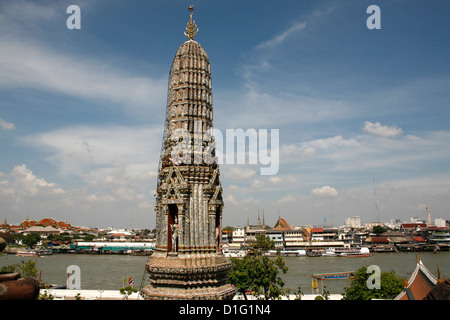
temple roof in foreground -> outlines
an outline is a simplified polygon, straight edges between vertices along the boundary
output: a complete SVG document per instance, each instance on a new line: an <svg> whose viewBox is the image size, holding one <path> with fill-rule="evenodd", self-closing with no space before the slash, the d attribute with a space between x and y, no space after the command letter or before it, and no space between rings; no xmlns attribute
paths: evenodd
<svg viewBox="0 0 450 320"><path fill-rule="evenodd" d="M404 290L393 300L422 300L427 297L431 290L435 288L438 283L443 282L439 275L437 279L425 266L419 257L417 261L416 267L410 278L405 286Z"/></svg>

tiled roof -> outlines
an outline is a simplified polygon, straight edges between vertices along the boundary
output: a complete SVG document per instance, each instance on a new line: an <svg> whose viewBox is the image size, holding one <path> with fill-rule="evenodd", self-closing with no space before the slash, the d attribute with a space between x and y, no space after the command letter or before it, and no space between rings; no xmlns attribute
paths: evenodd
<svg viewBox="0 0 450 320"><path fill-rule="evenodd" d="M280 217L276 223L274 227L274 229L279 230L284 230L282 231L289 230L293 230L292 228L285 219Z"/></svg>
<svg viewBox="0 0 450 320"><path fill-rule="evenodd" d="M375 243L390 243L390 239L386 237L375 236L373 237L369 237L365 239L365 242L370 243L368 242Z"/></svg>
<svg viewBox="0 0 450 320"><path fill-rule="evenodd" d="M404 229L416 229L418 227L424 228L428 226L427 225L426 223L404 223L400 226Z"/></svg>
<svg viewBox="0 0 450 320"><path fill-rule="evenodd" d="M403 291L393 300L420 300L424 299L431 290L435 287L438 280L425 266L419 258L416 267Z"/></svg>

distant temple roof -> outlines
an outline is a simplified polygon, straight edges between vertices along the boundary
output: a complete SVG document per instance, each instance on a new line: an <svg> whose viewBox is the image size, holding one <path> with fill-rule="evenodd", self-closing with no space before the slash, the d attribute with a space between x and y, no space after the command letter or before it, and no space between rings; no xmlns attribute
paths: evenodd
<svg viewBox="0 0 450 320"><path fill-rule="evenodd" d="M400 230L404 230L405 231L409 230L410 231L414 231L418 229L428 228L426 223L402 223L401 226Z"/></svg>
<svg viewBox="0 0 450 320"><path fill-rule="evenodd" d="M43 226L33 226L23 231L24 234L33 233L60 233L60 230L57 229L51 226L41 227Z"/></svg>
<svg viewBox="0 0 450 320"><path fill-rule="evenodd" d="M387 237L379 236L371 236L373 237L369 237L364 240L365 243L383 243L388 244L392 241Z"/></svg>
<svg viewBox="0 0 450 320"><path fill-rule="evenodd" d="M274 227L274 229L279 230L285 231L289 230L293 230L292 228L287 221L283 218L279 217Z"/></svg>

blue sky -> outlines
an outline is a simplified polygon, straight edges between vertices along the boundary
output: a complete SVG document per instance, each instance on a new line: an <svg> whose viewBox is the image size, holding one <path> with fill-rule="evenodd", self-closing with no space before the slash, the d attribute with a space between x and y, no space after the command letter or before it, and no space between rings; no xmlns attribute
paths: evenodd
<svg viewBox="0 0 450 320"><path fill-rule="evenodd" d="M429 207L433 218L450 219L450 143L449 104L450 99L449 28L450 4L445 1L266 1L262 0L172 1L1 1L0 6L0 218L16 224L26 218L53 217L76 225L109 227L155 227L154 195L165 113L168 75L176 49L186 40L183 33L188 19L187 7L193 3L197 9L194 17L200 30L196 39L209 54L213 78L214 124L217 129L280 129L280 168L275 176L261 176L259 165L222 164L221 168L225 202L224 225L245 225L248 219L255 224L258 212L273 226L279 214L295 225L344 224L345 217L360 216L363 223L396 218L407 221L412 217L425 217L425 207ZM81 8L81 30L68 30L66 8L73 3ZM368 5L377 4L381 10L381 29L369 30L366 25Z"/></svg>

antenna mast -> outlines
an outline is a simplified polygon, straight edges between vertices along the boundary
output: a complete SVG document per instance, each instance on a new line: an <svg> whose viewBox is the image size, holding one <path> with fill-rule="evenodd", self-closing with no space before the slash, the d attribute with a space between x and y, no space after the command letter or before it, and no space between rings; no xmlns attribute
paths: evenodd
<svg viewBox="0 0 450 320"><path fill-rule="evenodd" d="M379 211L377 202L376 198L376 194L375 185L374 179L373 177L373 182L374 196L375 206L377 213L377 222L380 222Z"/></svg>

